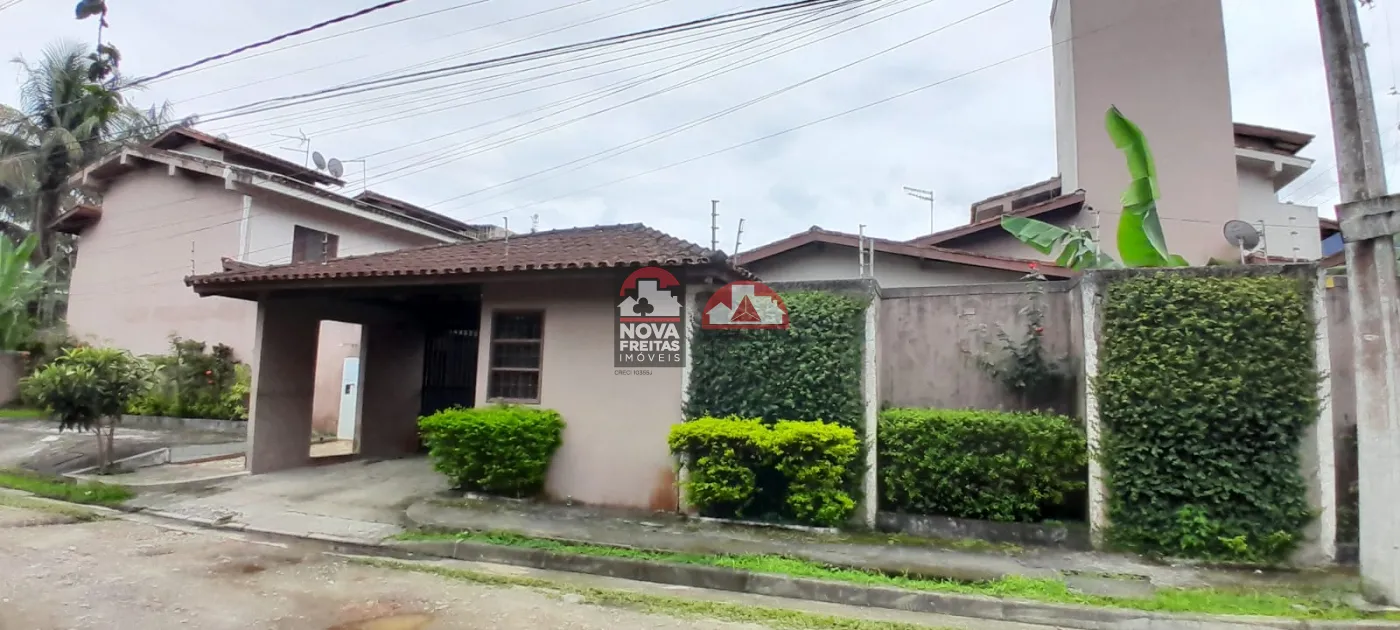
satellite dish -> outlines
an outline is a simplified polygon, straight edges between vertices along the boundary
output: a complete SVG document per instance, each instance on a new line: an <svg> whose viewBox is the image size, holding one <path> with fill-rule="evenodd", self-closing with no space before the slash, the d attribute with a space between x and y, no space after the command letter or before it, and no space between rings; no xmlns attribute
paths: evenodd
<svg viewBox="0 0 1400 630"><path fill-rule="evenodd" d="M321 169L323 170L327 168L327 162L324 156L318 151L312 153L312 160L317 169Z"/></svg>
<svg viewBox="0 0 1400 630"><path fill-rule="evenodd" d="M344 172L344 168L342 162L335 158L331 158L326 165L327 170L332 177L340 178Z"/></svg>
<svg viewBox="0 0 1400 630"><path fill-rule="evenodd" d="M1223 233L1226 240L1232 245L1245 250L1252 250L1260 244L1260 235L1257 229L1245 221L1237 220L1231 220L1224 223Z"/></svg>

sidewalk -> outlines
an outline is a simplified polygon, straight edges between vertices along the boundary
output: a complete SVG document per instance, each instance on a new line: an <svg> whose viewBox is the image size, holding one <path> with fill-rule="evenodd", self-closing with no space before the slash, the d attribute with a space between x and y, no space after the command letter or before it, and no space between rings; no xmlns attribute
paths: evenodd
<svg viewBox="0 0 1400 630"><path fill-rule="evenodd" d="M431 498L413 503L406 512L408 520L420 528L455 531L509 532L531 537L684 553L711 554L758 554L787 556L843 567L872 569L887 573L971 581L990 580L1011 576L1056 578L1071 575L1106 576L1127 583L1146 580L1156 587L1288 586L1304 590L1353 584L1357 577L1343 573L1230 571L1149 563L1126 555L1041 548L1026 548L1013 551L952 549L933 540L919 545L917 539L876 534L820 534L778 529L727 525L662 514L649 515L566 506L464 499L450 500Z"/></svg>

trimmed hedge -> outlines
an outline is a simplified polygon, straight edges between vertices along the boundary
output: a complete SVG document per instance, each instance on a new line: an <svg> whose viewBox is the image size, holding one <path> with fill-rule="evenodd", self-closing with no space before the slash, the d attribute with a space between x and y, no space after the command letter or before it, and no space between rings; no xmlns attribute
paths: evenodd
<svg viewBox="0 0 1400 630"><path fill-rule="evenodd" d="M883 510L1005 522L1040 520L1043 510L1063 502L1066 494L1085 487L1088 451L1085 438L1077 423L1068 417L1043 413L921 409L889 409L880 414L878 456Z"/></svg>
<svg viewBox="0 0 1400 630"><path fill-rule="evenodd" d="M861 388L866 300L812 290L779 293L790 313L788 330L697 330L692 342L692 368L685 416L689 418L737 416L775 422L781 419L800 418L828 421L859 429L863 415Z"/></svg>
<svg viewBox="0 0 1400 630"><path fill-rule="evenodd" d="M764 517L769 506L778 505L778 517L808 524L835 526L843 523L855 509L855 501L844 489L852 465L861 449L854 429L827 422L780 421L770 427L755 419L708 417L676 425L672 429L668 440L672 453L686 456L689 477L684 486L688 501L707 516L738 518ZM774 495L764 501L764 494Z"/></svg>
<svg viewBox="0 0 1400 630"><path fill-rule="evenodd" d="M1316 418L1318 408L1311 279L1287 276L1193 275L1160 272L1109 282L1104 300L1098 375L1094 384L1103 430L1103 459L1110 495L1110 541L1126 548L1174 556L1253 561L1281 560L1298 544L1311 517L1298 452L1304 431Z"/></svg>
<svg viewBox="0 0 1400 630"><path fill-rule="evenodd" d="M514 497L533 496L542 490L552 456L562 444L562 435L565 423L556 411L515 406L499 405L482 408L451 408L419 419L419 428L435 470L446 475L456 488Z"/></svg>

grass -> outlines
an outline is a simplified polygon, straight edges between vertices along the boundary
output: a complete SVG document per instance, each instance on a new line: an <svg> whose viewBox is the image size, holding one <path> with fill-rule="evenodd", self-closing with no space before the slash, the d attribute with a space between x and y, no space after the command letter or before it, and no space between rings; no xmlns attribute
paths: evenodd
<svg viewBox="0 0 1400 630"><path fill-rule="evenodd" d="M41 500L31 497L0 494L0 506L47 513L71 518L79 522L87 522L105 520L105 516L84 508L74 505Z"/></svg>
<svg viewBox="0 0 1400 630"><path fill-rule="evenodd" d="M736 623L760 624L778 630L950 630L906 623L830 616L789 609L784 609L647 594L621 590L578 586L529 577L494 575L434 565L415 564L401 561L369 558L353 558L350 562L378 568L415 572L491 586L532 588L562 595L573 594L582 598L582 603L680 618L721 620Z"/></svg>
<svg viewBox="0 0 1400 630"><path fill-rule="evenodd" d="M1061 580L1012 576L990 581L971 582L892 575L874 571L835 567L816 562L782 556L749 554L711 555L644 550L534 538L506 532L423 533L410 532L395 538L408 541L459 540L562 553L725 568L802 578L923 591L987 596L1063 604L1074 604L1170 613L1261 616L1310 619L1400 619L1400 615L1389 614L1382 616L1359 611L1342 601L1343 593L1306 593L1283 590L1263 590L1244 588L1159 588L1152 598L1115 598L1074 592Z"/></svg>
<svg viewBox="0 0 1400 630"><path fill-rule="evenodd" d="M42 497L75 503L114 507L132 498L134 494L130 489L120 485L91 482L73 482L69 480L26 471L10 469L0 469L0 487L9 488L28 492Z"/></svg>
<svg viewBox="0 0 1400 630"><path fill-rule="evenodd" d="M37 419L47 417L47 412L38 409L20 408L4 408L0 410L0 420L13 419Z"/></svg>

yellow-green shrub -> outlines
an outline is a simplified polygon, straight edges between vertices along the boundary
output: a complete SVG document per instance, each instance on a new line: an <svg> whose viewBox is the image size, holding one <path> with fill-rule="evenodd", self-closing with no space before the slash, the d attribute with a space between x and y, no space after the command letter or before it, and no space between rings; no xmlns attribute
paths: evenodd
<svg viewBox="0 0 1400 630"><path fill-rule="evenodd" d="M435 470L445 474L456 488L514 497L535 495L542 489L552 456L562 444L562 434L565 424L559 413L551 410L502 405L482 408L451 408L419 419L419 428Z"/></svg>

